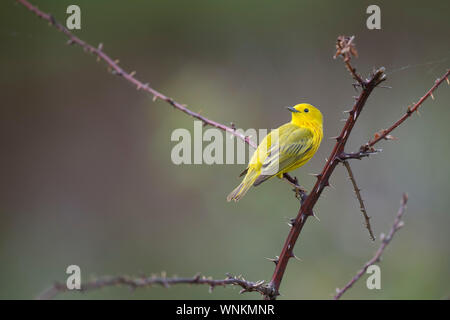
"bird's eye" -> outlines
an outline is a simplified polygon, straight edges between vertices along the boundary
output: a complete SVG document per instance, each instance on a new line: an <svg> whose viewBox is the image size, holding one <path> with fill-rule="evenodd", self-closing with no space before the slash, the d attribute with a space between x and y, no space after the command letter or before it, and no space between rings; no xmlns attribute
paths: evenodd
<svg viewBox="0 0 450 320"><path fill-rule="evenodd" d="M309 110L310 109L306 108L304 110L305 113L309 112Z"/></svg>

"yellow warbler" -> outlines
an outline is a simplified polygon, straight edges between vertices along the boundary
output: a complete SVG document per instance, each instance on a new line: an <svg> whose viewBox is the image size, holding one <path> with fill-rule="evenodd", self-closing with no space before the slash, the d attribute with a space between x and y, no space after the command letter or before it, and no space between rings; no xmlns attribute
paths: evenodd
<svg viewBox="0 0 450 320"><path fill-rule="evenodd" d="M249 189L252 185L256 186L274 176L281 178L283 174L299 167L303 165L311 159L318 149L323 136L323 120L321 112L312 105L303 103L286 108L293 113L291 122L287 123L272 131L262 140L252 157L247 168L240 176L245 175L243 181L228 195L227 200L231 200L238 201Z"/></svg>

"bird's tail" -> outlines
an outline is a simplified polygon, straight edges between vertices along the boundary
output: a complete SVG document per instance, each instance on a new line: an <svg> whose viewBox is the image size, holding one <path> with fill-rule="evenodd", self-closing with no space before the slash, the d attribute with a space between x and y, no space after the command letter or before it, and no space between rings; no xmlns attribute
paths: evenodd
<svg viewBox="0 0 450 320"><path fill-rule="evenodd" d="M242 198L253 184L258 177L260 173L258 170L250 169L249 169L246 175L242 181L227 197L227 201L235 200L233 201L238 202L240 198Z"/></svg>

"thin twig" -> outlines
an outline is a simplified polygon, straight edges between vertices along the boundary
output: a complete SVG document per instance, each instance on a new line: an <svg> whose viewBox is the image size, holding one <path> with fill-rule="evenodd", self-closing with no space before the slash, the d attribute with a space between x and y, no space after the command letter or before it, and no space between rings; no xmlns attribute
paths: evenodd
<svg viewBox="0 0 450 320"><path fill-rule="evenodd" d="M389 128L375 133L374 138L361 147L361 151L370 151L375 144L382 140L391 140L396 139L390 135L390 133L399 126L415 112L418 112L419 108L427 98L431 96L434 100L433 92L446 80L449 85L450 83L448 78L450 75L450 68L442 77L437 79L432 87L422 96L418 102L408 107L406 113Z"/></svg>
<svg viewBox="0 0 450 320"><path fill-rule="evenodd" d="M179 103L154 89L147 83L142 82L135 77L136 71L127 72L119 66L119 61L112 58L103 51L103 44L100 44L97 48L91 45L77 37L61 24L55 20L53 16L42 11L25 0L15 0L21 4L41 18L48 21L54 27L65 34L69 39L68 44L73 44L78 45L83 48L85 52L94 54L101 60L103 60L109 67L110 72L123 78L135 86L138 90L142 90L148 92L153 96L153 100L161 99L175 108L203 122L204 125L209 125L230 133L231 134L242 140L254 148L256 148L256 144L249 139L249 137L239 132L234 128L225 125L209 119L196 112L189 109L183 104Z"/></svg>
<svg viewBox="0 0 450 320"><path fill-rule="evenodd" d="M370 224L370 218L367 214L367 209L366 211L365 205L360 192L361 191L358 187L355 179L352 170L348 161L343 161L343 165L347 170L349 177L350 180L352 184L357 198L360 205L360 210L365 220L365 225L369 233L370 237L372 241L375 241L375 237L373 233L372 228Z"/></svg>
<svg viewBox="0 0 450 320"><path fill-rule="evenodd" d="M99 289L106 287L122 286L126 286L133 289L158 285L168 288L172 285L182 284L205 285L209 286L211 292L216 286L223 286L232 285L241 287L240 293L249 292L258 292L263 295L270 294L270 288L264 284L264 280L253 282L245 280L242 276L233 277L229 273L225 279L215 280L210 277L205 277L198 274L191 278L180 278L176 277L172 278L167 278L163 273L161 276L139 277L120 276L110 277L104 277L87 282L82 284L79 290L69 290L66 284L62 283L57 283L40 294L36 299L43 300L52 299L62 292L84 292Z"/></svg>
<svg viewBox="0 0 450 320"><path fill-rule="evenodd" d="M363 88L365 84L361 77L356 71L356 69L350 64L351 56L357 57L358 55L355 45L354 40L355 36L348 37L346 36L338 36L336 44L336 52L334 56L335 60L340 55L343 59L344 63L346 67L352 76L357 82L355 85Z"/></svg>
<svg viewBox="0 0 450 320"><path fill-rule="evenodd" d="M361 150L357 152L353 153L342 152L338 157L340 161L343 161L351 159L356 159L361 160L366 157L368 157L371 155L378 153L382 151L381 149L374 149L370 150L364 151Z"/></svg>
<svg viewBox="0 0 450 320"><path fill-rule="evenodd" d="M387 236L381 237L382 242L379 248L375 254L351 280L341 289L336 289L336 295L334 296L334 300L340 299L343 294L355 284L355 282L359 280L369 267L375 263L379 262L382 255L387 247L391 241L394 235L404 224L402 220L402 217L406 209L406 205L408 200L407 194L403 194L400 207L392 227L389 232Z"/></svg>

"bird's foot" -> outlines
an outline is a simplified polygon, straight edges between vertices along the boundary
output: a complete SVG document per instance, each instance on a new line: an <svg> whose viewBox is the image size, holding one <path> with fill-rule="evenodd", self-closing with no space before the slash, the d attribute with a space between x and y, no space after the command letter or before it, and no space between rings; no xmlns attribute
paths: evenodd
<svg viewBox="0 0 450 320"><path fill-rule="evenodd" d="M298 184L298 180L297 177L292 177L286 173L283 176L283 178L289 182L292 185L294 189L293 190L295 194L295 197L301 201L302 204L305 199L306 199L307 195L307 191L303 187Z"/></svg>
<svg viewBox="0 0 450 320"><path fill-rule="evenodd" d="M293 190L295 193L295 197L302 203L303 203L307 196L307 191L303 188L300 186L296 186Z"/></svg>

